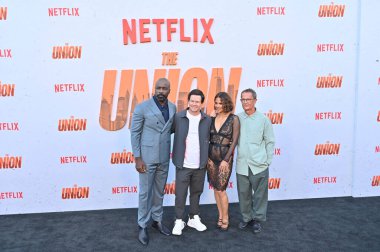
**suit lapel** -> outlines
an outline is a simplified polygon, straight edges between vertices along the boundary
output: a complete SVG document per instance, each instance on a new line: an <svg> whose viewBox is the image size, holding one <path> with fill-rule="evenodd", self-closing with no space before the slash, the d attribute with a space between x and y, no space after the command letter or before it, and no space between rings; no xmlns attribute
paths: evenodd
<svg viewBox="0 0 380 252"><path fill-rule="evenodd" d="M151 98L150 101L149 108L160 122L165 125L165 121L163 117L162 113L158 107L157 106L153 98Z"/></svg>
<svg viewBox="0 0 380 252"><path fill-rule="evenodd" d="M168 100L169 114L169 119L173 117L175 113L175 106L173 106Z"/></svg>
<svg viewBox="0 0 380 252"><path fill-rule="evenodd" d="M173 115L174 117L175 111L175 106L173 106L168 100L169 115L169 120L166 122L164 128L163 126L163 131L167 126L172 120Z"/></svg>

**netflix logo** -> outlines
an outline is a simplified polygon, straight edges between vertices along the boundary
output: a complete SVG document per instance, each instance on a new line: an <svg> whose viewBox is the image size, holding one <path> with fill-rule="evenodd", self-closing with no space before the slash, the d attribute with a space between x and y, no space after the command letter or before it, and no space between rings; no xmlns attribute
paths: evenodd
<svg viewBox="0 0 380 252"><path fill-rule="evenodd" d="M138 193L137 186L133 185L135 186L124 186L116 187L112 187L112 194L125 194Z"/></svg>
<svg viewBox="0 0 380 252"><path fill-rule="evenodd" d="M317 51L318 53L331 52L344 52L344 44L318 44L317 47Z"/></svg>
<svg viewBox="0 0 380 252"><path fill-rule="evenodd" d="M257 80L257 88L284 88L285 86L285 80L283 79L263 79L261 80Z"/></svg>
<svg viewBox="0 0 380 252"><path fill-rule="evenodd" d="M258 16L265 15L278 15L280 16L285 15L285 7L257 7L257 14Z"/></svg>
<svg viewBox="0 0 380 252"><path fill-rule="evenodd" d="M23 192L0 192L0 200L5 200L7 199L11 200L20 199L24 199L23 194Z"/></svg>
<svg viewBox="0 0 380 252"><path fill-rule="evenodd" d="M80 92L85 92L85 84L78 84L67 83L63 84L55 84L54 87L55 93L73 92L75 93Z"/></svg>
<svg viewBox="0 0 380 252"><path fill-rule="evenodd" d="M48 16L52 17L59 16L79 16L79 8L48 8Z"/></svg>
<svg viewBox="0 0 380 252"><path fill-rule="evenodd" d="M342 112L319 112L315 113L315 120L341 120L342 118Z"/></svg>
<svg viewBox="0 0 380 252"><path fill-rule="evenodd" d="M83 156L83 155L81 156L64 156L60 157L60 162L61 164L78 163L87 163L87 156Z"/></svg>
<svg viewBox="0 0 380 252"><path fill-rule="evenodd" d="M313 184L333 184L337 183L337 177L315 177L313 180Z"/></svg>
<svg viewBox="0 0 380 252"><path fill-rule="evenodd" d="M211 27L214 21L213 17L209 19L201 18L202 19L195 18L189 21L182 18L170 19L164 19L157 18L153 19L122 19L123 37L123 43L124 45L140 43L149 43L153 40L160 43L163 40L170 42L172 41L173 35L179 33L179 40L182 42L196 42L214 44L213 37L211 33ZM151 30L154 30L156 34L155 38L150 35Z"/></svg>

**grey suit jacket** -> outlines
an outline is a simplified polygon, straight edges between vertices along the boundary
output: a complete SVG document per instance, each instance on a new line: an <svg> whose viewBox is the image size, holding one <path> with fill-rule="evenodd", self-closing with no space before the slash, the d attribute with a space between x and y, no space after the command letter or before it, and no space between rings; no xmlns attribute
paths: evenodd
<svg viewBox="0 0 380 252"><path fill-rule="evenodd" d="M176 111L176 108L174 104L168 101L169 115L169 119L166 123L161 112L152 98L137 105L134 111L130 130L131 134L131 144L134 157L141 157L143 161L147 164L161 163L168 162L170 158L171 136L171 128L173 121L173 117Z"/></svg>

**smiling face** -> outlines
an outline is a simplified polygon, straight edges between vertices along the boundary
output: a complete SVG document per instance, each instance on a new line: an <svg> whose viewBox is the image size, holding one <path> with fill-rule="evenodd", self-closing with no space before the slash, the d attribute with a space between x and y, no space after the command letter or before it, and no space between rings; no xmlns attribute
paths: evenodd
<svg viewBox="0 0 380 252"><path fill-rule="evenodd" d="M214 100L214 107L215 113L222 113L224 112L223 108L223 104L221 99L222 98L218 97Z"/></svg>
<svg viewBox="0 0 380 252"><path fill-rule="evenodd" d="M188 111L193 115L198 115L200 112L202 103L202 99L200 95L191 95L189 100L188 103L189 110Z"/></svg>

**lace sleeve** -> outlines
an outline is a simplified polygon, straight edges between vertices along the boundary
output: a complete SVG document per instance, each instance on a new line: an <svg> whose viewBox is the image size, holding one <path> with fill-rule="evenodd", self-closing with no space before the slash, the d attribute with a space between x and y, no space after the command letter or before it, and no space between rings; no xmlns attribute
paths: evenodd
<svg viewBox="0 0 380 252"><path fill-rule="evenodd" d="M231 143L228 151L223 160L227 162L229 162L230 159L238 142L239 137L240 133L240 122L238 118L238 116L234 115L233 124L232 138L232 142Z"/></svg>

